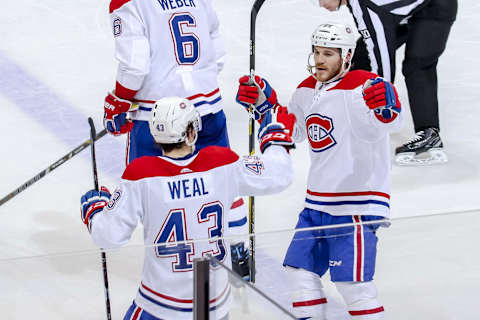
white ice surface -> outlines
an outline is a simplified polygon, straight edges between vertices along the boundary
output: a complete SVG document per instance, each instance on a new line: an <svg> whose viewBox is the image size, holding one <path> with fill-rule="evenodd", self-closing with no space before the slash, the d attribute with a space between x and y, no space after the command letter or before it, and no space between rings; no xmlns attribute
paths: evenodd
<svg viewBox="0 0 480 320"><path fill-rule="evenodd" d="M389 319L479 319L476 305L480 283L480 261L478 251L480 220L480 171L479 82L477 76L480 65L476 54L480 51L479 3L475 0L460 0L457 20L453 26L448 45L439 62L439 93L442 136L450 162L442 166L416 168L392 167L392 228L381 230L376 280ZM113 58L113 44L108 17L108 1L2 0L0 15L0 101L3 119L0 129L2 166L0 196L6 195L88 138L87 116L92 116L100 129L104 94L114 85L116 64ZM103 290L99 255L79 219L79 196L92 187L90 156L88 149L0 207L2 231L0 238L0 305L4 319L104 319ZM282 102L286 103L297 84L307 76L305 67L309 46L309 35L318 23L329 20L352 21L346 9L334 14L314 7L307 0L267 0L258 17L257 23L256 72L270 80ZM276 196L256 199L256 230L258 234L258 285L282 303L288 302L288 289L283 281L277 280L284 275L279 265L292 234L267 232L292 229L302 208L309 160L306 145L302 144L293 153L297 179L288 190ZM240 153L246 153L248 144L248 117L234 101L238 77L249 72L249 20L252 1L214 0L227 48L228 58L220 79L231 144ZM141 230L136 230L129 248L108 254L113 319L121 319L135 294L141 270L142 242ZM105 137L97 145L100 183L113 188L123 168L124 138ZM406 115L404 129L392 137L392 148L410 138L413 133L405 86L400 70L402 54L399 50L396 82ZM345 319L341 302L327 276L324 282L330 298L329 319Z"/></svg>

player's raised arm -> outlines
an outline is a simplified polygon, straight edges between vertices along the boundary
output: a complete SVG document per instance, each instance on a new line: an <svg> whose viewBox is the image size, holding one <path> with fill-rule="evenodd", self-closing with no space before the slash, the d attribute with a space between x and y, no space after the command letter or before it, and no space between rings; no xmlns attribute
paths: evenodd
<svg viewBox="0 0 480 320"><path fill-rule="evenodd" d="M367 80L362 88L363 98L368 108L374 111L374 115L377 120L383 123L391 123L399 117L401 110L401 104L399 100L397 92L393 84L380 77Z"/></svg>
<svg viewBox="0 0 480 320"><path fill-rule="evenodd" d="M111 195L104 186L100 191L90 190L81 198L81 213L82 220L87 226L96 245L103 248L110 248L122 246L129 240L140 219L143 214L142 209L143 208L139 189L141 183L129 181L123 181L120 185Z"/></svg>
<svg viewBox="0 0 480 320"><path fill-rule="evenodd" d="M374 142L383 138L385 134L396 131L401 127L403 118L401 104L395 88L393 84L374 74L366 71L357 70L348 73L336 88L341 89L351 86L351 90L344 90L345 94L350 104L349 108L349 121L353 131L356 136L366 141Z"/></svg>
<svg viewBox="0 0 480 320"><path fill-rule="evenodd" d="M260 127L258 133L258 137L260 145L261 155L246 156L239 160L234 168L234 177L237 181L240 195L264 195L279 192L287 188L291 183L293 179L293 171L292 162L288 151L295 146L291 135L294 130L295 120L295 116L288 113L285 107L278 107L274 110L271 110L265 113Z"/></svg>

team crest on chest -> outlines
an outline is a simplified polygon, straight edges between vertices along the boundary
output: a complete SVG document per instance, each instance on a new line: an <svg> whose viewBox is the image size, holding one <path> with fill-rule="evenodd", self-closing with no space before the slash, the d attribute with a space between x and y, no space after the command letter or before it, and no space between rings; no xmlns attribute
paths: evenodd
<svg viewBox="0 0 480 320"><path fill-rule="evenodd" d="M331 132L334 130L333 122L331 118L317 114L310 114L306 119L306 126L308 138L312 149L315 152L321 152L326 150L334 146L336 142Z"/></svg>
<svg viewBox="0 0 480 320"><path fill-rule="evenodd" d="M255 156L247 156L249 157L244 157L243 160L245 166L248 170L257 175L261 175L262 171L264 168L263 162L261 161L259 157Z"/></svg>

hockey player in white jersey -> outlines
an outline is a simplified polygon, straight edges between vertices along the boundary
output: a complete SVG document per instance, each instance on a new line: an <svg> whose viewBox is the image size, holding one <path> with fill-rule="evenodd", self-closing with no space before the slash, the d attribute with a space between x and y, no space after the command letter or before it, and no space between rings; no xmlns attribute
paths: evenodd
<svg viewBox="0 0 480 320"><path fill-rule="evenodd" d="M144 225L145 256L142 280L137 295L124 320L192 319L193 295L193 258L209 254L228 265L230 261L230 250L222 236L237 234L246 223L246 215L240 216L237 211L231 211L229 204L239 195L263 195L278 192L286 188L293 180L293 170L288 150L294 146L290 132L284 129L294 125L295 119L293 115L277 117L276 112L268 113L259 130L260 149L264 155L240 157L229 148L212 146L196 151L195 142L202 124L199 114L190 101L182 98L171 97L159 100L154 106L149 124L154 139L164 151L164 156L147 156L136 159L127 166L119 186L111 195L105 187L99 192L92 189L81 198L82 221L87 225L93 240L99 247L106 248L118 247L126 243L139 222ZM224 319L227 315L230 303L230 288L227 274L223 268L214 269L210 300L211 319ZM194 241L210 237L210 241Z"/></svg>
<svg viewBox="0 0 480 320"><path fill-rule="evenodd" d="M308 139L311 159L304 210L300 213L297 228L305 228L343 224L356 224L350 227L334 228L296 232L285 257L284 263L292 281L292 307L295 315L301 319L325 319L327 298L323 292L321 278L329 268L331 279L344 299L352 319L383 319L384 309L377 296L377 289L373 282L375 267L377 237L375 233L381 223L371 221L389 219L390 199L390 156L389 133L401 126L401 106L393 85L372 73L358 70L349 72L350 63L355 49L355 37L349 26L332 23L319 25L311 37L312 50L308 59L308 65L311 75L297 87L287 107L280 106L272 97L277 97L273 89L264 90L266 81L257 76L255 86L251 85L246 76L241 78L236 100L245 106L252 102L260 114L269 107L295 114L297 120L293 136L295 143Z"/></svg>
<svg viewBox="0 0 480 320"><path fill-rule="evenodd" d="M225 53L224 44L219 32L219 22L210 0L147 1L143 0L110 0L110 16L115 43L115 56L119 63L117 72L115 90L107 95L104 106L104 125L108 132L114 135L127 134L126 164L141 156L155 156L163 154L161 149L157 147L149 129L148 120L155 101L167 96L177 96L186 98L192 102L202 118L203 125L196 142L196 150L212 145L228 147L229 143L225 115L223 111L223 102L217 81L218 74L223 68ZM247 213L247 209L242 198L234 200L231 205L233 209ZM239 255L233 257L235 261L245 262L248 258L247 250L234 250ZM248 270L239 270L236 263L234 268L241 276L248 277Z"/></svg>
<svg viewBox="0 0 480 320"><path fill-rule="evenodd" d="M447 162L448 158L443 149L443 144L440 133L437 68L438 61L445 49L451 29L457 14L458 0L315 0L316 4L331 11L338 10L342 5L346 5L351 13L362 37L357 41L357 52L352 61L353 69L369 70L382 76L389 81L394 81L396 70L396 53L399 48L404 48L404 57L402 65L402 72L404 76L415 133L414 137L404 144L395 149L395 162L400 165L418 165L439 164Z"/></svg>
<svg viewBox="0 0 480 320"><path fill-rule="evenodd" d="M210 145L229 146L225 116L222 109L223 103L217 81L218 74L223 68L225 52L224 44L219 32L219 22L210 0L147 1L143 0L110 0L110 17L115 43L115 56L118 61L115 90L107 95L104 106L104 125L108 132L115 135L128 133L126 164L141 156L160 155L161 151L156 147L148 126L149 115L156 100L170 96L177 96L186 98L192 102L202 117L203 126L196 143L197 150Z"/></svg>

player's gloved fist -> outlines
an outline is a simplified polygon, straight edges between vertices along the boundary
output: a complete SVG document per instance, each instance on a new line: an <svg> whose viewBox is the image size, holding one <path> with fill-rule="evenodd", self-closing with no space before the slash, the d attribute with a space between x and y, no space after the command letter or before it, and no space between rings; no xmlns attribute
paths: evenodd
<svg viewBox="0 0 480 320"><path fill-rule="evenodd" d="M271 145L282 145L288 150L295 147L295 143L293 141L292 136L294 132L296 119L295 115L288 113L287 108L279 105L274 109L267 112L263 117L258 133L258 138L260 142L260 149L262 153Z"/></svg>
<svg viewBox="0 0 480 320"><path fill-rule="evenodd" d="M384 80L383 78L378 77L375 79L370 79L366 81L363 87L363 98L369 109L374 110L375 113L378 119L384 122L391 122L401 111L401 105L396 91L393 85L389 82Z"/></svg>
<svg viewBox="0 0 480 320"><path fill-rule="evenodd" d="M249 250L245 247L243 241L238 243L230 246L231 252L232 270L240 276L245 280L248 281L250 276L249 267Z"/></svg>
<svg viewBox="0 0 480 320"><path fill-rule="evenodd" d="M253 105L253 116L255 120L260 120L263 114L274 107L277 103L277 96L275 90L273 90L267 81L259 76L255 76L255 82L251 81L249 76L244 76L239 79L239 86L236 98L236 101L243 106L249 111L250 105Z"/></svg>
<svg viewBox="0 0 480 320"><path fill-rule="evenodd" d="M126 118L128 112L132 107L132 102L128 100L122 99L118 97L113 93L108 93L105 99L104 106L104 126L106 130L110 133L114 135L118 135L126 133L131 131L133 127L133 122Z"/></svg>
<svg viewBox="0 0 480 320"><path fill-rule="evenodd" d="M108 204L110 196L111 195L109 191L106 187L102 186L100 191L95 190L91 190L81 197L81 217L82 221L87 227L90 232L91 230L91 222L93 217L98 213L102 211L104 207Z"/></svg>

